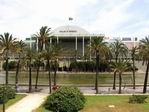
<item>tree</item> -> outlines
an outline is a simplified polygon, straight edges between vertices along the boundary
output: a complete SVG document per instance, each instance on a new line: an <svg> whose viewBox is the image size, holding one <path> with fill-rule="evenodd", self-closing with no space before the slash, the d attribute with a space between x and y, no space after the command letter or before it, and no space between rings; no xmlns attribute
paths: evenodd
<svg viewBox="0 0 149 112"><path fill-rule="evenodd" d="M135 62L138 50L138 46L137 48L136 46L132 48L131 51L131 58L133 66L133 89L135 89L135 70L136 72L135 66Z"/></svg>
<svg viewBox="0 0 149 112"><path fill-rule="evenodd" d="M99 37L93 37L91 41L91 51L95 54L96 60L96 69L95 84L96 94L98 94L98 76L99 72L98 74L99 70L98 71L99 68L99 58L104 58L108 55L109 51L109 50L106 44L108 43L104 42L103 38L104 40L104 37L102 36Z"/></svg>
<svg viewBox="0 0 149 112"><path fill-rule="evenodd" d="M124 72L128 69L127 62L128 61L124 61L122 60L120 61L116 63L117 62L112 63L112 68L115 70L113 71L119 74L119 94L121 94L121 90L122 80L122 76L123 72Z"/></svg>
<svg viewBox="0 0 149 112"><path fill-rule="evenodd" d="M126 45L120 41L119 40L115 40L115 42L113 42L110 46L110 50L113 58L115 58L115 62L117 63L119 59L125 56L126 58L128 51L128 49ZM114 91L116 88L115 84L116 86L116 72L114 72L113 86Z"/></svg>
<svg viewBox="0 0 149 112"><path fill-rule="evenodd" d="M27 49L26 52L27 65L29 69L29 92L33 91L32 90L32 60L34 56L34 51L31 49Z"/></svg>
<svg viewBox="0 0 149 112"><path fill-rule="evenodd" d="M49 41L50 37L49 39L50 35L50 33L49 33L51 29L51 28L46 27L48 26L42 26L39 32L38 33L33 35L33 37L35 37L38 43L38 45L40 49L40 51L45 50L46 46ZM36 47L37 47L37 46L36 45Z"/></svg>
<svg viewBox="0 0 149 112"><path fill-rule="evenodd" d="M147 87L148 78L149 64L149 37L145 37L145 39L140 40L139 51L139 55L143 61L143 64L146 64L146 71L145 76L143 89L143 93L146 93Z"/></svg>
<svg viewBox="0 0 149 112"><path fill-rule="evenodd" d="M10 51L13 49L14 45L16 39L15 38L14 39L12 35L8 33L4 33L3 35L0 35L0 45L4 50L4 52L3 52L6 62L6 86L8 83L8 67L9 57L8 56Z"/></svg>
<svg viewBox="0 0 149 112"><path fill-rule="evenodd" d="M42 52L35 52L35 57L34 55L36 69L37 70L36 74L37 72L36 76L35 87L36 90L37 88L38 80L40 67L41 66Z"/></svg>
<svg viewBox="0 0 149 112"><path fill-rule="evenodd" d="M45 60L47 60L47 67L49 79L49 92L50 94L52 90L51 89L51 67L52 53L53 51L51 45L46 49L47 50L42 51L42 55Z"/></svg>
<svg viewBox="0 0 149 112"><path fill-rule="evenodd" d="M57 71L58 67L57 69L58 65L58 58L60 57L63 50L62 47L56 44L55 44L51 46L52 48L52 60L54 60L54 87L56 84Z"/></svg>
<svg viewBox="0 0 149 112"><path fill-rule="evenodd" d="M18 55L18 59L16 71L15 84L16 91L17 91L18 83L18 77L20 66L21 57L23 53L26 46L26 44L21 40L22 41L18 41L17 40L16 45L14 49L15 51Z"/></svg>

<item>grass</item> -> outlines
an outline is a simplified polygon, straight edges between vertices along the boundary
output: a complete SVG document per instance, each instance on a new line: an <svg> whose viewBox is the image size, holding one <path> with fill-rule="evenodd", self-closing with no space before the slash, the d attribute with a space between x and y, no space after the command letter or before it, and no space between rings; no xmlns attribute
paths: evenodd
<svg viewBox="0 0 149 112"><path fill-rule="evenodd" d="M6 109L13 104L20 100L26 96L25 94L17 94L15 98L8 101L5 105L5 107ZM2 108L3 110L2 106L4 105L0 104L0 112L2 112Z"/></svg>
<svg viewBox="0 0 149 112"><path fill-rule="evenodd" d="M149 98L147 99L147 103L141 104L132 104L128 103L129 99L130 96L110 96L106 95L108 96L86 96L87 100L86 105L85 103L85 107L82 111L81 109L81 112L149 112ZM51 112L49 111L44 109L43 106L41 106L35 111L33 112ZM113 105L115 106L114 108L110 108L109 105Z"/></svg>
<svg viewBox="0 0 149 112"><path fill-rule="evenodd" d="M128 103L129 99L130 96L88 96L87 98L87 102L85 108L81 111L84 112L148 112L149 110L149 102L149 98L147 99L148 101L147 100L148 103L142 104L132 104ZM115 108L110 108L109 105L115 105Z"/></svg>

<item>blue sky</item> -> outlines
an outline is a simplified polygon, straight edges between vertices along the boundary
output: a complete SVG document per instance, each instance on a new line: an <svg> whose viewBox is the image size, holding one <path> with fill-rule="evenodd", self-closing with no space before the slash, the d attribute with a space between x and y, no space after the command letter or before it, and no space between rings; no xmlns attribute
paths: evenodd
<svg viewBox="0 0 149 112"><path fill-rule="evenodd" d="M76 25L82 27L91 33L96 33L100 34L100 33L104 34L109 37L124 37L126 36L143 38L149 34L149 13L148 8L149 4L149 0L0 0L0 33L8 32L12 34L17 38L24 39L39 31L40 27L45 25L50 27L53 29L59 26L66 25ZM68 17L72 17L74 21L68 21Z"/></svg>

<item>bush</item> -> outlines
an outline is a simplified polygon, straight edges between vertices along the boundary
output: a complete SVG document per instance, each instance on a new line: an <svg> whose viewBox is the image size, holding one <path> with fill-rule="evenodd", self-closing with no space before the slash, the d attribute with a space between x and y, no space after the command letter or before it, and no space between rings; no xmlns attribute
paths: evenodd
<svg viewBox="0 0 149 112"><path fill-rule="evenodd" d="M15 61L10 61L8 64L8 70L12 70L16 68L17 62ZM6 70L6 62L4 62L3 65L3 69Z"/></svg>
<svg viewBox="0 0 149 112"><path fill-rule="evenodd" d="M6 102L10 99L11 99L15 98L16 92L15 94L15 89L14 89L9 86L0 86L0 104L4 102Z"/></svg>
<svg viewBox="0 0 149 112"><path fill-rule="evenodd" d="M144 95L132 95L129 99L129 103L145 103L146 101L144 100L146 100L148 96Z"/></svg>
<svg viewBox="0 0 149 112"><path fill-rule="evenodd" d="M54 112L77 112L82 109L83 109L85 102L86 101L85 98L78 88L70 87L60 87L58 90L51 95L49 95L44 105L45 108Z"/></svg>

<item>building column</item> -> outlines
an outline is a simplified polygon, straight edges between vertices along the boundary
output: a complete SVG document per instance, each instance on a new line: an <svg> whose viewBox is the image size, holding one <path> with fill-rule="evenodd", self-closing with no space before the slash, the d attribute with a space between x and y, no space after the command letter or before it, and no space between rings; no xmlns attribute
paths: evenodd
<svg viewBox="0 0 149 112"><path fill-rule="evenodd" d="M90 62L92 58L91 55L91 35L90 38L90 43L89 41L90 47Z"/></svg>
<svg viewBox="0 0 149 112"><path fill-rule="evenodd" d="M38 39L37 37L36 46L36 50L38 53Z"/></svg>
<svg viewBox="0 0 149 112"><path fill-rule="evenodd" d="M78 47L77 46L77 38L76 36L75 43L75 48L76 52Z"/></svg>
<svg viewBox="0 0 149 112"><path fill-rule="evenodd" d="M57 44L59 44L59 39L57 35Z"/></svg>
<svg viewBox="0 0 149 112"><path fill-rule="evenodd" d="M32 49L32 39L30 37L30 49Z"/></svg>
<svg viewBox="0 0 149 112"><path fill-rule="evenodd" d="M52 44L52 38L50 38L50 44Z"/></svg>
<svg viewBox="0 0 149 112"><path fill-rule="evenodd" d="M45 43L43 43L43 50L45 50Z"/></svg>
<svg viewBox="0 0 149 112"><path fill-rule="evenodd" d="M84 56L84 35L83 38L82 46L83 50L82 48L83 53L82 51L82 56Z"/></svg>

